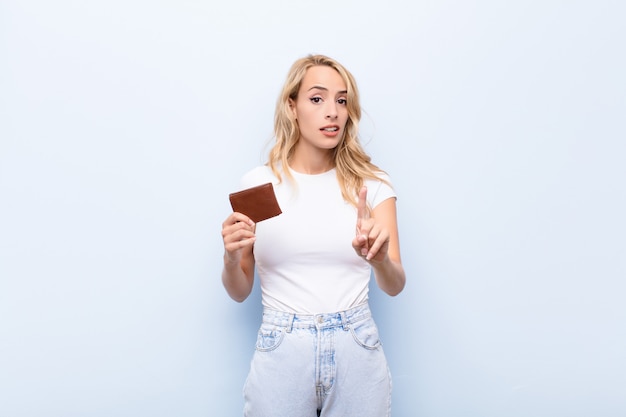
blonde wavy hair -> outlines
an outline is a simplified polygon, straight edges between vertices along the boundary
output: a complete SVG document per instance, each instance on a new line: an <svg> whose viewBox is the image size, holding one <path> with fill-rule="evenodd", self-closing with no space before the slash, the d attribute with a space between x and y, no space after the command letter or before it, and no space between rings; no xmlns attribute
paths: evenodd
<svg viewBox="0 0 626 417"><path fill-rule="evenodd" d="M314 66L327 66L336 70L343 79L347 87L347 103L348 117L343 136L340 142L335 148L332 156L343 198L356 207L358 193L363 184L365 179L381 180L388 183L377 174L385 174L382 170L372 163L370 158L365 152L360 143L358 136L358 125L361 118L361 110L358 90L355 79L349 71L335 60L323 55L310 55L296 61L291 67L276 105L274 123L275 144L270 150L267 164L280 181L282 181L280 170L281 166L288 180L294 181L288 163L300 138L300 131L297 123L290 109L290 99L296 101L301 84L307 70Z"/></svg>

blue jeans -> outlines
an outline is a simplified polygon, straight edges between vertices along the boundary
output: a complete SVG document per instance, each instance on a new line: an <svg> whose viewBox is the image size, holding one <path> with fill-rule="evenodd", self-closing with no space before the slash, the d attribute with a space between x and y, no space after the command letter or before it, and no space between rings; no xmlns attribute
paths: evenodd
<svg viewBox="0 0 626 417"><path fill-rule="evenodd" d="M312 315L293 314L265 309L249 374L244 387L244 417L345 417L349 416L370 417L389 417L391 412L391 378L376 326L367 303L343 312Z"/></svg>

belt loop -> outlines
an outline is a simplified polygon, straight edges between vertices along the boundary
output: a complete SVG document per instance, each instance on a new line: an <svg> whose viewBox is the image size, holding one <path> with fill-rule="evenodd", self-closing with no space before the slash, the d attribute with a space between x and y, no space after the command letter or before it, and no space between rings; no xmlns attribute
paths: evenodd
<svg viewBox="0 0 626 417"><path fill-rule="evenodd" d="M348 331L349 329L349 324L345 311L341 311L340 314L342 325L344 331Z"/></svg>
<svg viewBox="0 0 626 417"><path fill-rule="evenodd" d="M287 333L291 333L291 332L293 328L293 323L295 318L295 314L291 313L290 313L287 319L287 323L286 330Z"/></svg>

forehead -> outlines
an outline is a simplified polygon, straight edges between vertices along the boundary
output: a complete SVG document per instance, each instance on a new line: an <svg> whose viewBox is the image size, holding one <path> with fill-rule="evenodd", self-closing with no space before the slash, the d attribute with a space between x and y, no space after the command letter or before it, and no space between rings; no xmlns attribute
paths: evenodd
<svg viewBox="0 0 626 417"><path fill-rule="evenodd" d="M346 84L342 77L334 68L327 66L313 66L307 70L301 84L301 90L306 91L315 86L322 87L331 91L346 91Z"/></svg>

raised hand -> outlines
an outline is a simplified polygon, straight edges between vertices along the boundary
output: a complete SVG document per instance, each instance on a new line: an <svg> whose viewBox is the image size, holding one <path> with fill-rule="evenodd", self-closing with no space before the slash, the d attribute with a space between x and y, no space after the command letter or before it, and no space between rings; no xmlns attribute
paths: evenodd
<svg viewBox="0 0 626 417"><path fill-rule="evenodd" d="M389 245L389 231L370 216L369 210L367 206L367 189L364 185L359 192L357 206L357 213L356 236L353 240L352 244L357 254L366 260L371 263L381 262L386 258Z"/></svg>

